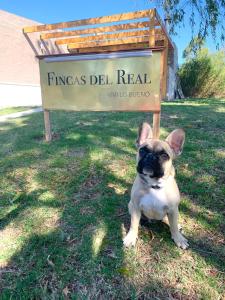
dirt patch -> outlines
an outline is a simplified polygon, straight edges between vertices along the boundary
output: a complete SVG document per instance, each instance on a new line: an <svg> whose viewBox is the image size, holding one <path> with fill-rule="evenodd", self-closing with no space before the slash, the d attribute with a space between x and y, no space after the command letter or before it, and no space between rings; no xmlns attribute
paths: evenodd
<svg viewBox="0 0 225 300"><path fill-rule="evenodd" d="M128 164L123 160L117 160L115 161L111 161L111 163L107 165L107 167L110 171L116 175L121 177L125 177L126 174L128 169Z"/></svg>
<svg viewBox="0 0 225 300"><path fill-rule="evenodd" d="M85 154L85 150L84 150L80 148L76 149L71 149L67 151L65 155L68 157L83 158Z"/></svg>
<svg viewBox="0 0 225 300"><path fill-rule="evenodd" d="M98 188L101 182L101 177L96 174L91 173L81 185L79 189L73 196L73 201L76 203L80 201L81 200L91 200L99 198L101 195L101 193Z"/></svg>
<svg viewBox="0 0 225 300"><path fill-rule="evenodd" d="M82 207L80 210L80 214L83 215L89 215L94 213L95 212L93 208L94 207Z"/></svg>

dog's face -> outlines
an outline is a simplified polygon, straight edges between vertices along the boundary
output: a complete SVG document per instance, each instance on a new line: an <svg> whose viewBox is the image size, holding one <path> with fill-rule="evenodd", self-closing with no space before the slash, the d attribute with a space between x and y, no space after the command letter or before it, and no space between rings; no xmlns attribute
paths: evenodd
<svg viewBox="0 0 225 300"><path fill-rule="evenodd" d="M150 139L138 148L138 157L137 170L139 174L142 174L150 177L157 180L167 175L170 171L172 164L172 153L170 148L167 143L159 140L157 140Z"/></svg>
<svg viewBox="0 0 225 300"><path fill-rule="evenodd" d="M137 142L138 149L137 158L137 172L150 184L160 184L170 176L172 168L172 160L181 153L184 142L185 136L184 131L180 129L175 130L169 135L165 141L154 139L153 140L151 126L147 123L143 123L140 128L138 137Z"/></svg>

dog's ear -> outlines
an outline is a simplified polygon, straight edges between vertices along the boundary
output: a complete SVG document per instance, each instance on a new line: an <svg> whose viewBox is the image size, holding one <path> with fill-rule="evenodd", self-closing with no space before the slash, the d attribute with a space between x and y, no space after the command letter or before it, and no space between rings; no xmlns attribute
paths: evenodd
<svg viewBox="0 0 225 300"><path fill-rule="evenodd" d="M136 141L137 148L138 147L140 146L147 140L145 139L149 139L153 137L153 134L150 124L146 123L148 122L143 122L140 126L139 128L138 137Z"/></svg>
<svg viewBox="0 0 225 300"><path fill-rule="evenodd" d="M185 132L181 129L177 129L173 131L172 131L166 139L166 142L169 144L175 155L176 156L180 155L182 152L185 139Z"/></svg>

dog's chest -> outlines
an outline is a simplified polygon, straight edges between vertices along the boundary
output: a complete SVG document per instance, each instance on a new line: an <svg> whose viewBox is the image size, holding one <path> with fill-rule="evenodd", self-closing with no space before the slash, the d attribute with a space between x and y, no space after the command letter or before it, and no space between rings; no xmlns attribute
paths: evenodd
<svg viewBox="0 0 225 300"><path fill-rule="evenodd" d="M141 210L144 214L144 215L150 219L162 220L165 215L166 215L168 208L168 203L166 195L164 190L162 189L150 189L149 193L145 194L140 200L140 204L139 205Z"/></svg>

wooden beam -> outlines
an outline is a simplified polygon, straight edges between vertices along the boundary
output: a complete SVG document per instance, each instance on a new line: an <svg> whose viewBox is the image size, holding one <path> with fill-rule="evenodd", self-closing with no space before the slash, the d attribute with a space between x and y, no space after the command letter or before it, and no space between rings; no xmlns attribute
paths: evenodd
<svg viewBox="0 0 225 300"><path fill-rule="evenodd" d="M124 44L140 43L149 41L149 37L135 37L131 38L117 40L105 41L100 41L88 43L76 43L68 44L67 46L69 52L70 49L83 48L98 47L115 45Z"/></svg>
<svg viewBox="0 0 225 300"><path fill-rule="evenodd" d="M130 50L145 49L149 48L149 42L145 42L141 43L137 43L125 44L112 45L97 47L99 46L94 47L82 48L75 48L68 49L69 53L98 53L114 51L118 51L125 50L129 51ZM150 49L155 50L159 50L163 51L165 47L164 48L164 43L165 37L161 38L163 39L157 40L156 39L155 47L150 48Z"/></svg>
<svg viewBox="0 0 225 300"><path fill-rule="evenodd" d="M155 8L153 11L153 15L150 19L149 26L149 45L150 47L154 47L155 45Z"/></svg>
<svg viewBox="0 0 225 300"><path fill-rule="evenodd" d="M164 40L161 40L157 41L156 39L156 43L155 47L151 48L149 48L149 42L125 44L111 45L98 47L78 48L74 48L68 49L69 53L75 53L79 54L84 53L99 53L119 51L124 51L149 49L154 50L163 51L165 47L164 46Z"/></svg>
<svg viewBox="0 0 225 300"><path fill-rule="evenodd" d="M35 57L41 60L45 58L54 57L61 57L59 58L70 56L74 56L74 54L80 54L76 52L79 50L80 50L80 52L85 54L85 49L85 48L80 49L78 48L76 48L74 53L72 50L70 52L57 54L45 55L38 55ZM142 43L134 43L133 45L140 46L138 49L149 49L153 51L158 51L162 52L165 48L165 47L160 45L153 48L149 48L149 42L144 42ZM119 45L115 45L115 47L118 46L122 46L127 48L121 49L121 50L130 52L132 49L129 49L129 45L131 45L133 44L124 44L126 45L120 44ZM114 46L106 46L103 48L109 48ZM101 50L101 48L96 48L93 48L92 49ZM88 51L91 48L86 48ZM118 47L118 52L120 49ZM144 47L142 48L141 47L142 45ZM94 52L93 52L91 53L96 53ZM83 50L84 52L82 52ZM111 50L110 52L112 52ZM89 52L88 53L89 55Z"/></svg>
<svg viewBox="0 0 225 300"><path fill-rule="evenodd" d="M149 35L149 31L147 30L134 30L136 31L119 32L121 33L111 34L103 34L88 36L82 37L84 36L73 37L75 38L60 39L56 40L55 43L56 45L60 45L73 43L80 42L86 42L99 40L108 39L114 39L123 37L140 36L147 36ZM165 38L167 38L162 34L162 30L160 29L155 29L155 39L161 40Z"/></svg>
<svg viewBox="0 0 225 300"><path fill-rule="evenodd" d="M40 35L40 38L44 40L46 39L55 38L67 37L72 36L88 34L92 34L106 32L111 32L123 30L136 29L145 28L149 27L149 22L147 21L145 22L138 22L123 24L116 25L110 26L99 27L95 28L89 28L77 30L65 31L61 31L49 33L44 33Z"/></svg>
<svg viewBox="0 0 225 300"><path fill-rule="evenodd" d="M44 31L60 29L73 27L89 25L108 23L114 22L118 22L127 20L138 19L147 17L151 17L153 13L153 10L142 10L144 11L139 11L127 13L123 13L109 16L104 16L95 18L91 18L80 20L50 24L34 26L24 27L23 30L24 33L28 33Z"/></svg>
<svg viewBox="0 0 225 300"><path fill-rule="evenodd" d="M102 34L93 36L81 37L77 37L65 39L56 40L55 43L58 45L76 43L81 42L85 42L98 41L114 39L120 39L126 37L130 37L147 36L149 35L149 31L147 30L141 30L137 31L134 31L117 33L113 34Z"/></svg>
<svg viewBox="0 0 225 300"><path fill-rule="evenodd" d="M129 50L146 49L150 47L149 46L148 42L143 42L145 43L138 43L128 44L122 45L124 44L118 45L105 46L99 47L81 48L73 49L69 49L69 52L72 53L98 53L119 51L128 50L128 46L129 48Z"/></svg>

